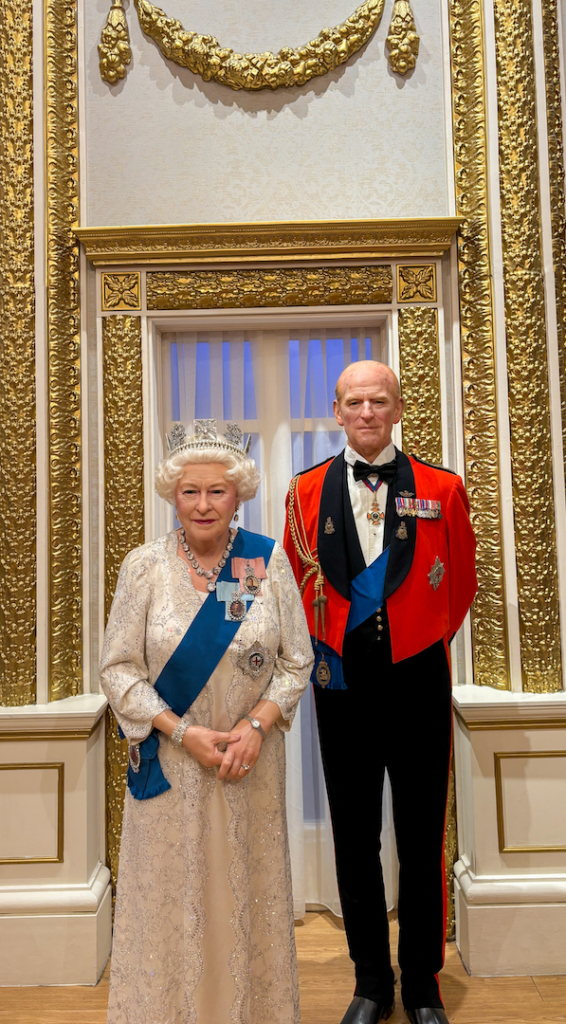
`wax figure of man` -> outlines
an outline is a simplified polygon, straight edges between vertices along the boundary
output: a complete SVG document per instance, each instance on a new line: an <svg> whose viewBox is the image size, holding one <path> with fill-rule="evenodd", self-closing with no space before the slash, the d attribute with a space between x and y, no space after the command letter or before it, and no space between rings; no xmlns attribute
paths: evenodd
<svg viewBox="0 0 566 1024"><path fill-rule="evenodd" d="M461 479L451 471L429 465L396 449L390 439L404 409L397 379L389 368L372 360L350 364L338 381L333 413L348 437L345 452L293 478L289 492L285 547L303 594L303 601L315 652L313 680L323 764L332 818L339 889L350 953L355 965L356 989L341 1024L373 1024L392 1015L395 981L390 958L388 921L379 853L384 772L387 767L392 789L395 828L400 867L398 914L402 1001L411 1024L447 1024L437 979L444 957L446 898L443 853L452 733L451 685L447 645L465 617L476 590L474 536L469 519L469 505Z"/></svg>

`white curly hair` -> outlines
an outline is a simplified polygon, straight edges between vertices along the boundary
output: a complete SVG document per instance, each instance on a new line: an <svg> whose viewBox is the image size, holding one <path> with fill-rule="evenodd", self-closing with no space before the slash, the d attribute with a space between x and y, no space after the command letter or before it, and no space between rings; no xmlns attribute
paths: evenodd
<svg viewBox="0 0 566 1024"><path fill-rule="evenodd" d="M176 488L186 466L191 464L218 463L226 466L226 480L235 484L238 502L245 502L255 497L261 478L254 460L248 457L242 458L222 449L183 450L163 459L159 464L156 471L155 486L157 493L169 503L174 505Z"/></svg>

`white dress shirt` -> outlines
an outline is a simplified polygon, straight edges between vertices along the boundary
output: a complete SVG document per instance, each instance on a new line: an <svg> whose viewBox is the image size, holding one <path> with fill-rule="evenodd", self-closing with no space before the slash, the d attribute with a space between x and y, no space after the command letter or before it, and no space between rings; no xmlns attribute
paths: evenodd
<svg viewBox="0 0 566 1024"><path fill-rule="evenodd" d="M363 556L367 565L374 561L382 552L383 548L384 528L384 518L377 523L370 522L367 517L374 504L374 500L377 495L377 507L385 515L388 487L386 483L382 482L375 493L361 480L354 480L353 466L356 461L367 463L367 460L357 453L347 444L345 450L344 457L347 464L348 486L349 494ZM395 446L391 443L384 448L371 465L378 467L395 459ZM369 479L372 484L376 483L377 477L372 474Z"/></svg>

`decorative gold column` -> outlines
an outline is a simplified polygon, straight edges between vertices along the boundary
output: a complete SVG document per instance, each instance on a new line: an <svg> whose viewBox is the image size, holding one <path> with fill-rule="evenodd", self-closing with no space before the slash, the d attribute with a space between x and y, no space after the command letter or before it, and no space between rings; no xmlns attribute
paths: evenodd
<svg viewBox="0 0 566 1024"><path fill-rule="evenodd" d="M399 310L399 342L401 391L407 402L407 411L403 417L403 448L406 453L410 453L438 465L442 464L442 444L438 317L436 308L419 306L407 306ZM455 795L454 768L452 763L451 769L446 820L445 867L447 890L447 938L453 938L455 931L454 888L454 864L458 855L457 825Z"/></svg>
<svg viewBox="0 0 566 1024"><path fill-rule="evenodd" d="M531 0L494 0L498 96L501 212L513 493L523 689L532 692L558 691L562 688L561 656L549 401L544 286L540 210L536 99Z"/></svg>
<svg viewBox="0 0 566 1024"><path fill-rule="evenodd" d="M482 0L449 0L451 48L454 156L457 211L465 219L459 230L458 251L466 483L471 503L471 515L478 543L477 566L479 589L472 611L472 630L475 683L505 689L510 685L501 521L494 327L493 320L488 207L486 110Z"/></svg>
<svg viewBox="0 0 566 1024"><path fill-rule="evenodd" d="M80 693L82 681L82 572L80 334L78 277L78 243L72 231L78 224L78 140L76 0L45 0L45 55L47 234L47 320L49 408L49 579L49 700L55 700Z"/></svg>
<svg viewBox="0 0 566 1024"><path fill-rule="evenodd" d="M109 614L120 565L127 552L144 541L143 422L141 319L135 316L113 315L103 319L104 460L105 530L105 619ZM107 843L108 862L114 886L117 874L124 794L128 760L126 744L119 739L115 717L108 712L107 721Z"/></svg>
<svg viewBox="0 0 566 1024"><path fill-rule="evenodd" d="M566 314L566 243L565 182L563 122L561 103L559 29L557 10L557 0L545 0L542 4L546 94L551 213L553 256L560 379L564 465L566 474L566 338L564 322Z"/></svg>
<svg viewBox="0 0 566 1024"><path fill-rule="evenodd" d="M2 325L0 344L0 563L2 570L2 586L0 600L0 704L21 705L34 703L36 694L36 534L35 331L33 184L32 0L0 0L0 131L2 139L0 150L0 313Z"/></svg>
<svg viewBox="0 0 566 1024"><path fill-rule="evenodd" d="M399 309L399 341L401 390L407 405L407 412L403 418L403 447L406 452L438 465L442 464L441 406L438 334L438 317L436 308L417 306Z"/></svg>

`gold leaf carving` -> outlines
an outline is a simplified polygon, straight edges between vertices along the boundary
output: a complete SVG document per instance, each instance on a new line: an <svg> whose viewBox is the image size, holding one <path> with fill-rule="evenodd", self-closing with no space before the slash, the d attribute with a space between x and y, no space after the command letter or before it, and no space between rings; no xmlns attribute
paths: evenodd
<svg viewBox="0 0 566 1024"><path fill-rule="evenodd" d="M142 364L141 345L141 321L139 317L111 315L103 319L103 378L105 439L104 446L105 514L105 619L109 614L121 562L130 549L144 543L143 428ZM128 761L127 746L119 737L115 717L109 713L107 720L107 843L108 861L114 885L117 875L124 795Z"/></svg>
<svg viewBox="0 0 566 1024"><path fill-rule="evenodd" d="M176 309L298 306L373 303L390 303L392 298L392 273L390 265L389 266L304 269L248 270L177 272L147 272L147 306L149 310Z"/></svg>
<svg viewBox="0 0 566 1024"><path fill-rule="evenodd" d="M80 419L80 321L78 275L78 247L74 232L78 222L78 141L76 0L45 0L46 69L47 311L49 389L50 607L49 692L50 701L80 693L82 682L81 424Z"/></svg>
<svg viewBox="0 0 566 1024"><path fill-rule="evenodd" d="M425 266L414 265L410 266L397 266L397 302L419 301L436 301L436 268L433 264Z"/></svg>
<svg viewBox="0 0 566 1024"><path fill-rule="evenodd" d="M0 0L0 191L0 313L2 320L0 343L0 563L2 570L2 590L0 600L0 703L4 705L23 705L35 702L36 693L36 564L35 401L33 143L32 0Z"/></svg>
<svg viewBox="0 0 566 1024"><path fill-rule="evenodd" d="M455 178L458 213L464 218L458 238L459 280L466 484L471 503L471 516L478 543L477 562L479 589L472 611L472 630L474 661L474 682L500 688L510 687L507 635L498 459L496 385L487 188L486 104L484 79L482 0L449 0Z"/></svg>
<svg viewBox="0 0 566 1024"><path fill-rule="evenodd" d="M125 274L102 274L102 311L121 310L136 310L140 309L141 290L140 285L140 272Z"/></svg>
<svg viewBox="0 0 566 1024"><path fill-rule="evenodd" d="M142 30L155 41L165 57L199 75L206 81L214 80L235 90L256 90L303 85L315 77L323 75L344 63L366 43L380 23L385 0L368 0L357 7L350 17L334 28L323 28L315 39L296 48L284 46L277 55L271 52L240 54L220 45L215 37L186 30L179 21L168 17L162 9L146 0L134 0ZM101 67L102 77L109 81L106 70Z"/></svg>
<svg viewBox="0 0 566 1024"><path fill-rule="evenodd" d="M439 218L257 223L192 225L79 228L76 233L85 247L87 256L95 266L120 267L143 264L179 264L193 266L234 262L242 263L273 259L278 261L303 260L352 260L400 257L432 258L443 254L450 246L452 238L460 223L461 217Z"/></svg>
<svg viewBox="0 0 566 1024"><path fill-rule="evenodd" d="M412 10L409 0L395 0L389 32L386 40L386 44L390 52L388 58L391 69L402 76L415 67L418 54L420 41L417 33Z"/></svg>
<svg viewBox="0 0 566 1024"><path fill-rule="evenodd" d="M131 52L129 34L126 17L123 7L123 0L113 0L106 24L101 34L101 41L98 47L99 53L99 64L101 77L110 84L114 84L119 80L125 78L127 71L127 66L131 61Z"/></svg>
<svg viewBox="0 0 566 1024"><path fill-rule="evenodd" d="M428 307L407 307L399 309L399 341L401 390L406 402L406 411L403 418L403 450L435 464L442 464L441 408L437 309Z"/></svg>
<svg viewBox="0 0 566 1024"><path fill-rule="evenodd" d="M501 215L507 346L507 357L516 552L523 689L534 693L562 690L561 656L547 357L544 284L541 237L535 77L531 0L494 0L498 94Z"/></svg>
<svg viewBox="0 0 566 1024"><path fill-rule="evenodd" d="M566 338L564 321L566 316L566 243L564 141L561 103L560 72L561 61L557 12L557 0L547 0L542 6L545 67L550 186L551 216L557 323L559 369L560 377L564 468L566 474Z"/></svg>

